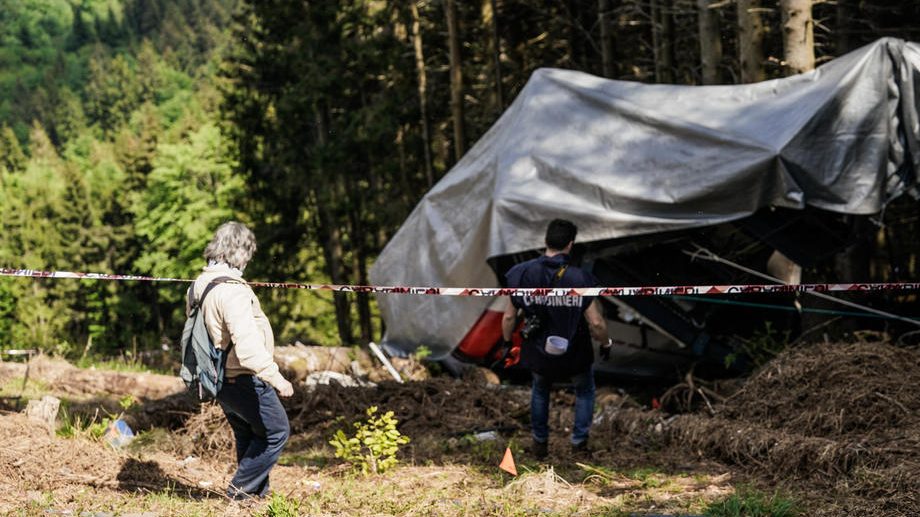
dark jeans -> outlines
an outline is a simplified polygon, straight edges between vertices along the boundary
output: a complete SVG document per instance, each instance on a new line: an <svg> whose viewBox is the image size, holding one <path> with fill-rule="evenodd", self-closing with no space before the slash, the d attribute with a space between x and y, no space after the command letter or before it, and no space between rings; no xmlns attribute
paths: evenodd
<svg viewBox="0 0 920 517"><path fill-rule="evenodd" d="M577 445L587 440L592 422L595 396L595 387L593 369L589 367L587 371L573 375L571 379L574 385L576 395L574 425L571 439L572 445ZM533 381L531 403L531 419L532 435L534 440L545 444L549 438L548 419L549 415L550 395L553 379L536 373L532 372Z"/></svg>
<svg viewBox="0 0 920 517"><path fill-rule="evenodd" d="M218 395L218 401L226 416L235 436L238 468L227 490L228 496L237 499L267 496L269 489L269 473L277 461L290 434L289 421L276 392L272 387L256 377L244 374L224 383Z"/></svg>

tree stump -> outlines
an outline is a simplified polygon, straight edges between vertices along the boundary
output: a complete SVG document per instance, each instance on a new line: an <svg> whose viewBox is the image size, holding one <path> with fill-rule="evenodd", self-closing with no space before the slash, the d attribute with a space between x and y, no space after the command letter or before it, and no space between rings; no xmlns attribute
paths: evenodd
<svg viewBox="0 0 920 517"><path fill-rule="evenodd" d="M25 414L31 419L43 423L50 432L54 432L56 425L56 419L60 405L60 400L55 397L46 395L40 400L30 400L25 410Z"/></svg>

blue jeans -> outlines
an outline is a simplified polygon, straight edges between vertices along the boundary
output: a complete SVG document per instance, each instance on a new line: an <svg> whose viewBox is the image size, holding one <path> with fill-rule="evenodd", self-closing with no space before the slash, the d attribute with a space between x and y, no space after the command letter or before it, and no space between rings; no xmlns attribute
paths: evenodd
<svg viewBox="0 0 920 517"><path fill-rule="evenodd" d="M269 489L269 473L277 461L290 434L290 425L286 414L274 389L263 381L251 375L242 375L224 383L217 397L232 429L235 438L238 468L227 490L228 496L235 499L267 496Z"/></svg>
<svg viewBox="0 0 920 517"><path fill-rule="evenodd" d="M571 439L572 445L577 445L587 440L592 422L595 396L595 387L593 369L589 367L587 371L573 375L571 378L574 385L576 395L574 425ZM531 399L531 419L532 435L534 440L541 443L547 443L549 436L548 419L549 415L550 395L553 380L545 376L532 372L533 381Z"/></svg>

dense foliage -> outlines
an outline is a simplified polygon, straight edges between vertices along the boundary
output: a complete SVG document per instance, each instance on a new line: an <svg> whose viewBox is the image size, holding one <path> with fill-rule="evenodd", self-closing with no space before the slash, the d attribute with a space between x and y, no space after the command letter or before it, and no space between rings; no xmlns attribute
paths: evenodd
<svg viewBox="0 0 920 517"><path fill-rule="evenodd" d="M698 84L702 82L696 0L423 0L345 0L337 2L277 0L0 0L0 266L191 277L201 265L200 254L214 226L232 217L254 226L261 248L246 275L252 278L366 283L369 264L421 196L500 115L538 66L568 67L620 79ZM181 318L182 286L82 281L49 281L0 278L0 347L34 346L74 354L151 347L175 338ZM281 339L329 343L367 342L382 332L371 298L273 290L260 292ZM816 2L816 56L820 62L881 36L912 37L920 12L914 1ZM738 82L736 2L713 2L723 52L717 64L720 82ZM781 17L775 1L763 0L765 77L782 75Z"/></svg>
<svg viewBox="0 0 920 517"><path fill-rule="evenodd" d="M0 233L0 262L9 267L110 272L132 271L188 277L201 265L198 256L215 224L240 215L233 207L244 190L217 126L213 80L217 53L225 43L234 2L223 0L167 1L129 1L5 0L0 3ZM83 353L90 347L103 352L158 343L161 335L174 335L182 287L93 282L4 279L0 284L0 346L34 346L66 353Z"/></svg>

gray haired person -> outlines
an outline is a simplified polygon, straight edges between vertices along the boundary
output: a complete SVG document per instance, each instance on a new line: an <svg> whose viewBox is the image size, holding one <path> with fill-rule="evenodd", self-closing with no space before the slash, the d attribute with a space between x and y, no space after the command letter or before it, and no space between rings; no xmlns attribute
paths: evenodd
<svg viewBox="0 0 920 517"><path fill-rule="evenodd" d="M254 292L243 278L243 272L256 250L255 235L244 225L237 222L227 222L219 227L203 253L207 264L188 293L197 299L209 284L219 281L205 298L201 309L208 332L216 346L224 351L230 347L225 369L226 377L217 398L234 433L238 466L227 490L228 496L237 500L263 497L269 494L269 475L289 437L291 425L278 397L291 397L294 388L282 375L273 357L274 339L271 326Z"/></svg>

